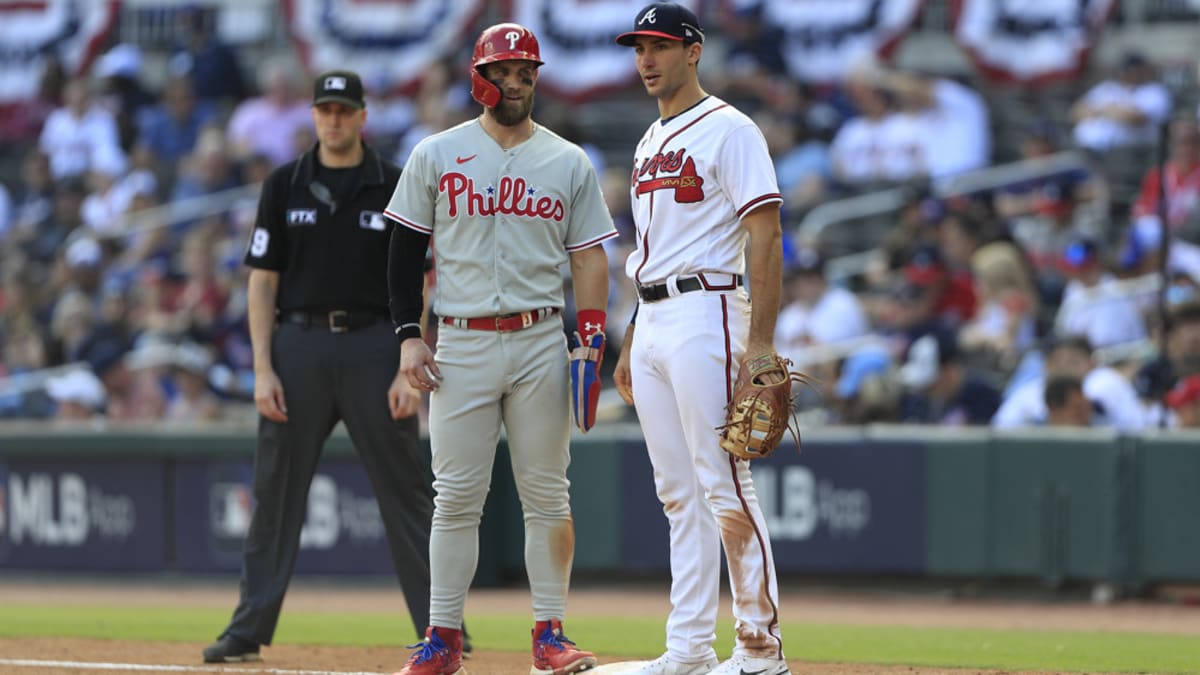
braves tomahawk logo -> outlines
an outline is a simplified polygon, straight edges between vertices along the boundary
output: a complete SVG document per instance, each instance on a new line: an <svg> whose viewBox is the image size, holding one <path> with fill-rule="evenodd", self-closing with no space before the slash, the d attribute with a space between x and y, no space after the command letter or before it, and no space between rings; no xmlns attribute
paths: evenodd
<svg viewBox="0 0 1200 675"><path fill-rule="evenodd" d="M474 180L459 172L444 173L439 181L439 192L445 193L449 201L448 214L451 218L457 217L461 208L469 216L490 216L498 213L533 218L548 219L561 222L565 216L565 207L562 200L548 196L537 196L537 188L530 186L524 177L501 176L497 186L489 185L481 192L476 189Z"/></svg>
<svg viewBox="0 0 1200 675"><path fill-rule="evenodd" d="M657 190L674 189L674 200L678 203L694 203L704 200L702 186L705 180L697 174L694 160L687 156L686 147L681 149L664 153L660 152L644 160L639 167L635 165L632 178L633 183L636 187L636 194L640 196ZM673 175L657 177L660 172Z"/></svg>

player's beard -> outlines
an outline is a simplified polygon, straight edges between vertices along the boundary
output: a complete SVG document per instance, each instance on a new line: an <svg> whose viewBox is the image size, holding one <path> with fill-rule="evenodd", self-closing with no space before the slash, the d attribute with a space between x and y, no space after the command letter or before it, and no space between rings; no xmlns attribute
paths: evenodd
<svg viewBox="0 0 1200 675"><path fill-rule="evenodd" d="M534 99L534 91L530 92L521 102L515 102L505 98L495 107L488 110L497 122L504 126L515 126L521 123L531 115Z"/></svg>

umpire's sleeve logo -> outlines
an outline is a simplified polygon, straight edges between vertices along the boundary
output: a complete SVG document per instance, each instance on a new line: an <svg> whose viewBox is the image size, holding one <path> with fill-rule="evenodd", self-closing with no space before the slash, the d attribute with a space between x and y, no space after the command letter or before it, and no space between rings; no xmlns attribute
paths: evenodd
<svg viewBox="0 0 1200 675"><path fill-rule="evenodd" d="M371 211L360 211L359 225L361 228L378 231L385 231L387 224L382 213Z"/></svg>
<svg viewBox="0 0 1200 675"><path fill-rule="evenodd" d="M296 226L317 225L317 209L289 209L286 213L287 226Z"/></svg>

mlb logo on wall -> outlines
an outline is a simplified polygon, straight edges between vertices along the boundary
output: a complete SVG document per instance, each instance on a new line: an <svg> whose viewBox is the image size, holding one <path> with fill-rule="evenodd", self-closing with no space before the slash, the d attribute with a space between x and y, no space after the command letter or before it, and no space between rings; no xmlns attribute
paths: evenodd
<svg viewBox="0 0 1200 675"><path fill-rule="evenodd" d="M218 540L230 540L239 544L248 530L253 508L253 501L251 489L248 485L238 482L217 482L212 485L210 492L210 525L214 538Z"/></svg>
<svg viewBox="0 0 1200 675"><path fill-rule="evenodd" d="M361 211L359 224L361 228L379 231L384 231L386 228L386 223L381 212L367 211Z"/></svg>

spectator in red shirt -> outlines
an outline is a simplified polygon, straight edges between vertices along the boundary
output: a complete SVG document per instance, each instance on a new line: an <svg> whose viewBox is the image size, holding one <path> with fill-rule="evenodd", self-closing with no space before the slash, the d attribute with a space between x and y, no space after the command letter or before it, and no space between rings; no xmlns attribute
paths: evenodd
<svg viewBox="0 0 1200 675"><path fill-rule="evenodd" d="M918 248L903 269L903 276L910 283L922 288L933 303L935 316L947 328L956 328L963 322L975 317L977 302L973 282L969 269L951 269L946 266L938 249L934 246L926 245Z"/></svg>

